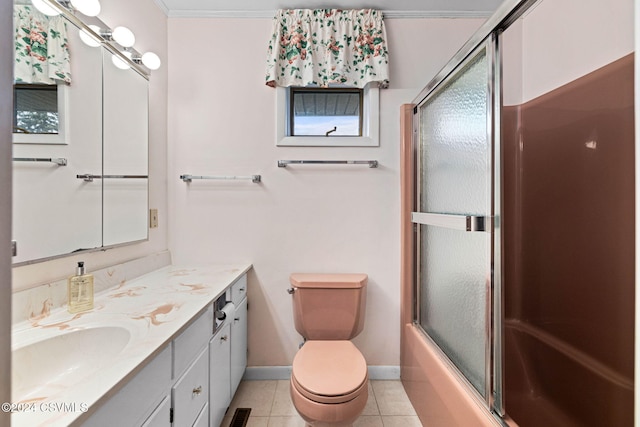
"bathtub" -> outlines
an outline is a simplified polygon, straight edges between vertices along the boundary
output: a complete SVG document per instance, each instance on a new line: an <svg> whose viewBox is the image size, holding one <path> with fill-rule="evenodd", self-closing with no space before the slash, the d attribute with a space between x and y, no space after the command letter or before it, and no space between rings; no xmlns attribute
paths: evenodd
<svg viewBox="0 0 640 427"><path fill-rule="evenodd" d="M522 427L539 427L633 426L633 379L619 373L588 354L570 345L546 331L529 323L507 318L504 323L505 369L505 410Z"/></svg>

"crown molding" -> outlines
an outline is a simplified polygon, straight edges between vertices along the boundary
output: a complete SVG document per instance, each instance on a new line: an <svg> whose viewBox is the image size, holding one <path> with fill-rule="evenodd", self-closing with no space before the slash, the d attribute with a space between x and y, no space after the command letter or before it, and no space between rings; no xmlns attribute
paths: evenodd
<svg viewBox="0 0 640 427"><path fill-rule="evenodd" d="M464 18L482 18L486 19L492 15L493 11L435 11L413 10L384 10L382 11L384 18L389 19L431 19Z"/></svg>
<svg viewBox="0 0 640 427"><path fill-rule="evenodd" d="M154 0L169 18L233 18L256 19L270 19L274 17L276 12L275 10L203 10L168 10L162 0ZM400 10L381 10L385 19L439 19L462 18L488 18L493 13L486 11L434 11Z"/></svg>
<svg viewBox="0 0 640 427"><path fill-rule="evenodd" d="M153 0L154 2L165 15L168 16L170 15L170 11L168 7L166 5L163 0Z"/></svg>

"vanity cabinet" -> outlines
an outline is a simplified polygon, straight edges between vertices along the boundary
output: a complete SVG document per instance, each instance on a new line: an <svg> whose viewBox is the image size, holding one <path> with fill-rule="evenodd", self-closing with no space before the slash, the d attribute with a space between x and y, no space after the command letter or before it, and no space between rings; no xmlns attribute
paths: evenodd
<svg viewBox="0 0 640 427"><path fill-rule="evenodd" d="M210 305L167 345L120 390L97 410L83 425L91 427L115 426L146 427L216 427L220 426L245 370L247 361L247 320L246 275L243 275L226 290L222 298L234 303L233 309L222 323L217 325L214 316L214 303Z"/></svg>

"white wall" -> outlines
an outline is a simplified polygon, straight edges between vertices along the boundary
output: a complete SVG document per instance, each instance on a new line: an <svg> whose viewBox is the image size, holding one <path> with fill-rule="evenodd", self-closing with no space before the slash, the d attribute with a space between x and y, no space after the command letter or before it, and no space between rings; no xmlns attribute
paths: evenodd
<svg viewBox="0 0 640 427"><path fill-rule="evenodd" d="M175 263L216 263L250 261L254 266L249 285L249 366L290 365L300 340L292 321L288 276L293 272L363 272L369 275L366 328L355 341L371 365L399 365L399 224L399 119L400 105L411 101L483 21L476 19L391 19L385 21L390 45L391 87L380 92L380 148L308 148L275 146L275 91L264 85L266 51L272 23L270 19L172 19L169 24L169 143L170 247ZM364 166L291 166L285 169L276 167L278 159L372 159L381 162L377 170ZM195 181L188 185L177 178L186 173L197 175L262 175L263 183Z"/></svg>
<svg viewBox="0 0 640 427"><path fill-rule="evenodd" d="M542 0L523 18L523 83L523 102L528 101L589 73L634 51L634 6L632 0L581 0L577 9L575 0Z"/></svg>
<svg viewBox="0 0 640 427"><path fill-rule="evenodd" d="M73 273L75 264L78 260L84 260L89 270L107 266L167 249L168 242L167 201L167 126L167 18L152 0L141 0L133 2L125 0L102 1L102 11L99 18L112 28L121 24L133 30L136 36L135 48L141 52L149 50L156 52L164 62L163 67L151 73L149 94L150 100L149 161L150 207L159 209L160 228L150 230L148 242L102 252L73 256L42 263L13 268L13 291L35 286L68 276Z"/></svg>

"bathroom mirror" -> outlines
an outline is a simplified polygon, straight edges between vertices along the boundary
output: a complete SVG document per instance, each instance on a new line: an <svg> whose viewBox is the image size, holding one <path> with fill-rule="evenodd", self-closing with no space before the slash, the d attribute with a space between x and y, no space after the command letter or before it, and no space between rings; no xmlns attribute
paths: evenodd
<svg viewBox="0 0 640 427"><path fill-rule="evenodd" d="M104 173L103 184L103 245L108 246L147 238L148 202L148 160L147 151L148 129L148 81L134 70L130 68L122 69L115 65L121 62L105 49L103 53L103 82L104 86L103 105L104 146L103 151Z"/></svg>
<svg viewBox="0 0 640 427"><path fill-rule="evenodd" d="M133 68L117 68L112 60L113 54L104 46L91 47L81 41L76 17L72 16L65 21L70 59L70 83L57 83L58 111L63 132L54 142L34 136L14 133L13 158L13 220L12 239L16 242L17 252L13 259L14 266L32 263L87 250L93 250L147 239L148 222L148 79ZM22 96L22 104L34 111L41 111L55 103L42 96Z"/></svg>

